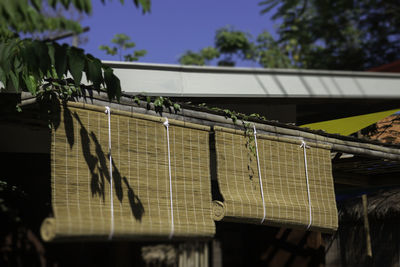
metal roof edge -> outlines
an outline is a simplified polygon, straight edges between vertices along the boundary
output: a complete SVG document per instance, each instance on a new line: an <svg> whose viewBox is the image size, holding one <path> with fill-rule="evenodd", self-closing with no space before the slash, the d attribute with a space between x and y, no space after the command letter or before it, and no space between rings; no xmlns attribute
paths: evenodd
<svg viewBox="0 0 400 267"><path fill-rule="evenodd" d="M283 96L279 94L225 94L222 93L218 94L213 94L212 97L215 98L249 98L247 99L256 98L287 99L287 98L294 99L304 98L309 99L333 99L335 100L339 98L329 95L311 95L291 94L287 94ZM160 94L159 92L151 93L143 92L145 95L152 96L180 97L182 98L201 97L204 99L205 95L201 93L184 93L186 94L178 93L166 93ZM365 95L342 95L349 99L360 100L364 99L364 100L368 99L385 100L393 99L393 96L385 96ZM135 95L139 95L142 93L134 92L126 92L122 90L124 94L135 96Z"/></svg>
<svg viewBox="0 0 400 267"><path fill-rule="evenodd" d="M169 71L186 72L209 73L220 73L243 74L251 74L255 75L259 74L292 75L301 75L324 76L334 76L357 77L386 78L396 78L400 79L400 74L394 73L388 73L364 71L352 71L320 70L298 69L282 69L262 68L226 67L204 66L193 66L169 64L146 63L111 61L102 61L102 63L113 68L140 70L150 70Z"/></svg>

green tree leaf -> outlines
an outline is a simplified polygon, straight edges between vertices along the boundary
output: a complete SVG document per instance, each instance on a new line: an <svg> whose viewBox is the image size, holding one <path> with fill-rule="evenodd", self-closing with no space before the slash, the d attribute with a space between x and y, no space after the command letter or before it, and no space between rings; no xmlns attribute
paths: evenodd
<svg viewBox="0 0 400 267"><path fill-rule="evenodd" d="M86 56L83 50L49 41L48 39L40 40L40 36L50 31L70 31L77 34L83 31L80 23L66 17L64 12L56 16L48 16L44 14L48 11L56 13L61 5L66 9L74 7L81 13L90 14L92 9L91 0L17 0L13 1L0 1L0 50L0 80L3 86L16 92L22 90L37 94L39 88L44 90L53 97L57 95L66 98L76 93L80 94L80 85L84 70L88 79L93 83L92 88L99 89L102 84L106 84L110 99L120 97L121 91L119 79L114 74L110 68L102 65L101 61L90 55ZM135 6L143 8L144 13L150 9L150 1L134 1ZM146 51L140 50L131 53L131 59L135 60L144 55ZM136 45L127 39L122 45L122 50L131 49ZM35 36L34 40L24 36ZM110 48L108 52L114 52L114 48ZM72 77L65 77L68 72Z"/></svg>
<svg viewBox="0 0 400 267"><path fill-rule="evenodd" d="M35 9L40 12L42 7L42 0L31 0L31 2Z"/></svg>
<svg viewBox="0 0 400 267"><path fill-rule="evenodd" d="M51 61L50 59L47 45L43 42L38 41L34 41L33 44L33 48L36 56L37 56L39 63L39 67L43 74L46 74L47 72L51 67Z"/></svg>
<svg viewBox="0 0 400 267"><path fill-rule="evenodd" d="M0 63L5 73L7 73L10 71L11 71L12 66L11 65L11 58L10 60L11 52L14 47L14 42L5 42L7 43L2 43L0 47Z"/></svg>
<svg viewBox="0 0 400 267"><path fill-rule="evenodd" d="M24 77L24 81L26 85L27 88L32 95L36 95L37 91L37 82L34 76L32 75L25 75Z"/></svg>
<svg viewBox="0 0 400 267"><path fill-rule="evenodd" d="M240 52L244 54L246 53L250 46L249 35L241 31L238 31L228 27L217 30L215 38L215 47L222 53L235 53Z"/></svg>
<svg viewBox="0 0 400 267"><path fill-rule="evenodd" d="M68 60L67 54L67 50L68 50L66 45L61 46L57 44L54 44L55 52L55 67L58 77L59 78L63 78L63 75L66 74L67 70Z"/></svg>
<svg viewBox="0 0 400 267"><path fill-rule="evenodd" d="M205 60L204 56L200 53L198 53L188 50L190 51L186 51L179 59L179 63L183 65L196 65L201 66L205 65Z"/></svg>
<svg viewBox="0 0 400 267"><path fill-rule="evenodd" d="M104 79L106 86L108 94L108 96L110 100L114 98L114 97L118 99L120 98L121 94L120 80L115 76L112 69L110 68L106 68L104 71Z"/></svg>
<svg viewBox="0 0 400 267"><path fill-rule="evenodd" d="M83 50L72 47L67 51L68 57L68 69L74 79L75 85L79 87L81 80L83 71L85 66L85 58L83 52Z"/></svg>
<svg viewBox="0 0 400 267"><path fill-rule="evenodd" d="M390 62L398 58L400 51L400 14L394 7L399 5L395 0L380 0L374 1L362 0L350 1L342 0L332 1L269 0L259 3L265 8L263 12L273 13L273 18L281 22L278 28L279 40L279 46L284 48L287 53L298 67L304 68L321 69L358 70L363 70Z"/></svg>
<svg viewBox="0 0 400 267"><path fill-rule="evenodd" d="M12 83L8 85L11 86L17 91L15 92L19 92L19 80L18 73L13 73L15 72L11 71L9 73L10 80L11 82Z"/></svg>
<svg viewBox="0 0 400 267"><path fill-rule="evenodd" d="M95 59L92 55L88 54L87 57L88 58L87 63L87 76L88 80L92 81L94 86L94 89L99 90L100 90L100 86L103 81L102 74L102 67L101 69L102 64L100 60L96 58Z"/></svg>
<svg viewBox="0 0 400 267"><path fill-rule="evenodd" d="M104 50L107 54L112 55L114 55L119 54L119 58L120 62L123 58L126 61L135 61L139 60L139 58L144 56L148 53L147 52L146 50L137 50L132 53L134 54L129 54L123 55L124 51L135 47L137 45L133 42L128 42L132 39L128 36L120 33L121 34L115 34L111 42L117 45L117 47L112 47L105 45L98 46L100 50Z"/></svg>
<svg viewBox="0 0 400 267"><path fill-rule="evenodd" d="M48 43L47 46L48 53L50 60L50 64L53 66L55 66L55 47L52 43Z"/></svg>
<svg viewBox="0 0 400 267"><path fill-rule="evenodd" d="M150 12L151 2L150 0L134 0L135 5L136 5L138 8L141 4L142 8L143 13Z"/></svg>
<svg viewBox="0 0 400 267"><path fill-rule="evenodd" d="M2 82L4 87L3 88L6 86L7 82L7 78L6 74L0 66L0 82Z"/></svg>
<svg viewBox="0 0 400 267"><path fill-rule="evenodd" d="M181 108L179 104L178 103L174 103L173 105L174 109L176 112L181 110Z"/></svg>

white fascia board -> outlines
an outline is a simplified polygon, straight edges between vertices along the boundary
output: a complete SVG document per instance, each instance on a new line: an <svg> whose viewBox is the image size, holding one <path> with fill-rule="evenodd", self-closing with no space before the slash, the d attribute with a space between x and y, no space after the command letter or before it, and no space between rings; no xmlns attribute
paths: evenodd
<svg viewBox="0 0 400 267"><path fill-rule="evenodd" d="M127 93L138 94L189 97L249 97L314 98L318 97L323 98L400 98L400 74L365 72L329 71L311 70L283 69L228 68L210 67L197 67L173 65L114 62L106 61L102 62L112 67L116 75L120 78L122 90Z"/></svg>

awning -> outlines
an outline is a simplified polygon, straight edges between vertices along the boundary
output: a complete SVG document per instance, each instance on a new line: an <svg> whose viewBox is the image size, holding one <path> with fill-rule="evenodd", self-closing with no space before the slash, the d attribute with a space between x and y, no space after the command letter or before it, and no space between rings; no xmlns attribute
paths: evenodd
<svg viewBox="0 0 400 267"><path fill-rule="evenodd" d="M391 110L373 113L356 116L349 117L338 119L319 122L308 124L303 125L299 126L309 128L313 130L323 130L326 132L335 134L348 135L352 134L381 120L399 111L398 109Z"/></svg>
<svg viewBox="0 0 400 267"><path fill-rule="evenodd" d="M254 148L254 140L252 136L241 131L219 127L214 127L217 158L217 171L219 187L225 202L215 202L214 213L215 219L238 222L270 225L330 232L335 231L338 226L337 212L335 199L329 146L310 142L306 142L306 149L302 144L301 140L284 138L267 135L257 134L258 159L260 164L261 184L257 163L257 154Z"/></svg>
<svg viewBox="0 0 400 267"><path fill-rule="evenodd" d="M63 108L59 127L52 132L51 157L51 174L53 218L48 218L43 222L41 231L43 239L47 241L64 239L137 239L150 238L155 239L205 237L212 237L216 231L212 216L211 191L209 164L209 127L169 120L169 136L165 124L165 118L127 112L111 108L110 122L104 108L85 104L70 103L67 108ZM110 173L109 138L111 138L112 170L112 179ZM171 151L168 158L168 142Z"/></svg>

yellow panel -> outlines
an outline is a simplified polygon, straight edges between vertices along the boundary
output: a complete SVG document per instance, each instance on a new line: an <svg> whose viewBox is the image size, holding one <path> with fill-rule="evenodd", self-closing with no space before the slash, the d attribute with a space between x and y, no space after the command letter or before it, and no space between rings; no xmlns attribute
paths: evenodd
<svg viewBox="0 0 400 267"><path fill-rule="evenodd" d="M299 127L309 128L313 130L323 130L328 133L338 134L345 135L349 135L354 133L374 123L395 113L400 110L400 109L394 109L392 110L386 111L368 114L338 119L320 122L302 125Z"/></svg>

